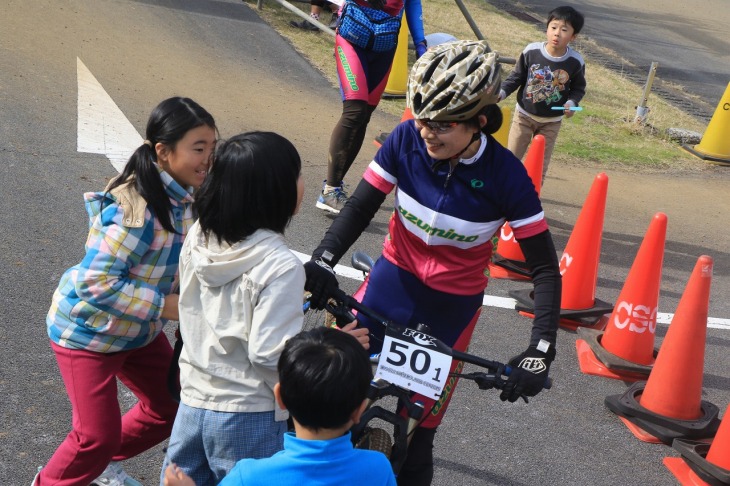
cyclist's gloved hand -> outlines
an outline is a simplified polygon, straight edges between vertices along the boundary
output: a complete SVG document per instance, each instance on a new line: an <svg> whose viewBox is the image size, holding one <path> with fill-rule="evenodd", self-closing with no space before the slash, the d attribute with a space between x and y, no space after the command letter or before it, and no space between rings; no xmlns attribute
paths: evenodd
<svg viewBox="0 0 730 486"><path fill-rule="evenodd" d="M338 282L332 269L328 264L321 259L312 260L304 264L305 273L306 275L305 290L311 293L310 303L312 308L317 309L324 309L329 299L339 287Z"/></svg>
<svg viewBox="0 0 730 486"><path fill-rule="evenodd" d="M542 340L538 346L530 346L526 351L510 360L509 364L512 368L507 384L500 394L500 400L514 402L522 396L534 396L542 390L547 380L550 365L555 356L555 351L554 346ZM546 349L545 353L537 348Z"/></svg>
<svg viewBox="0 0 730 486"><path fill-rule="evenodd" d="M416 58L420 58L427 50L427 44L425 40L421 42L417 44L416 44L415 48L416 52Z"/></svg>

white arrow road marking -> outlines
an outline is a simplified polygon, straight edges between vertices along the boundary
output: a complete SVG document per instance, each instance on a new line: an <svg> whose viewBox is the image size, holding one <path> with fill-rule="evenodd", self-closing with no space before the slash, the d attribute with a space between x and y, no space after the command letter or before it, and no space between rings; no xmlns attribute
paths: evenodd
<svg viewBox="0 0 730 486"><path fill-rule="evenodd" d="M142 143L143 139L116 104L81 60L77 57L78 105L78 131L77 148L78 152L101 154L106 156L117 171L121 172L132 154Z"/></svg>
<svg viewBox="0 0 730 486"><path fill-rule="evenodd" d="M483 301L483 305L486 306L509 309L514 309L516 305L515 299L486 295L484 295ZM361 271L339 264L333 268L337 275L359 281L363 281L364 277ZM730 319L724 319L709 317L707 327L712 328L730 330ZM670 324L674 315L670 313L658 313L657 319L657 323L662 324ZM295 255L303 262L307 262L311 259L311 255L308 255L292 250Z"/></svg>

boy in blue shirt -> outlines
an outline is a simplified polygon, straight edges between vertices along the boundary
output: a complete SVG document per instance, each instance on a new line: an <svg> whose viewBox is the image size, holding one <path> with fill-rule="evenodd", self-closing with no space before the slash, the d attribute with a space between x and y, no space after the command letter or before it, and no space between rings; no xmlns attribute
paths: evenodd
<svg viewBox="0 0 730 486"><path fill-rule="evenodd" d="M240 460L218 486L267 485L287 486L318 485L380 485L395 486L396 482L388 459L380 452L356 449L352 445L349 429L358 422L365 408L365 397L373 374L367 353L356 338L343 331L322 327L297 334L287 342L278 362L279 382L273 390L279 407L289 410L293 420L296 434L286 433L284 440L284 450L269 458ZM195 486L192 480L173 464L166 469L164 482L165 486Z"/></svg>
<svg viewBox="0 0 730 486"><path fill-rule="evenodd" d="M533 137L538 134L544 135L545 140L542 179L546 174L563 116L570 118L575 113L570 109L577 107L584 95L586 86L585 71L585 63L581 55L569 46L581 30L584 23L584 16L572 7L562 6L554 9L549 13L546 32L547 41L531 43L521 53L513 71L501 84L500 99L501 101L517 89L517 103L509 133L507 147L517 158L522 159Z"/></svg>

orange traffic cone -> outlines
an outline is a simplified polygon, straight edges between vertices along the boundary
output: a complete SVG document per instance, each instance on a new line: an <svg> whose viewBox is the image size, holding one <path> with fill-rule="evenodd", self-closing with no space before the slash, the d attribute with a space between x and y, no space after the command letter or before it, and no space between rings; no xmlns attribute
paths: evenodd
<svg viewBox="0 0 730 486"><path fill-rule="evenodd" d="M598 269L608 184L608 176L604 173L600 173L595 178L587 198L577 220L560 261L560 271L562 276L561 319L561 326L573 329L583 325L590 326L596 324L601 316L613 311L613 305L595 298L595 290L597 285ZM533 312L534 304L532 297L532 290L509 291L509 295L517 300L516 309L528 315Z"/></svg>
<svg viewBox="0 0 730 486"><path fill-rule="evenodd" d="M681 453L682 458L669 457L663 459L664 464L684 486L694 486L716 484L730 485L730 418L728 414L730 410L730 405L726 410L716 435L711 443L675 439L671 446Z"/></svg>
<svg viewBox="0 0 730 486"><path fill-rule="evenodd" d="M377 147L380 147L390 133L391 132L381 132L381 134L376 137L373 142ZM409 120L414 118L411 111L407 106L405 108L399 123Z"/></svg>
<svg viewBox="0 0 730 486"><path fill-rule="evenodd" d="M524 164L529 176L533 183L536 191L539 197L541 190L543 165L544 165L545 140L543 135L534 135L532 142L529 147L528 152L524 160Z"/></svg>
<svg viewBox="0 0 730 486"><path fill-rule="evenodd" d="M638 439L646 442L671 444L676 438L703 439L713 437L719 426L718 408L709 402L701 400L705 342L713 261L710 256L700 256L694 269L647 381L636 382L622 395L609 396L605 400L606 407L616 413Z"/></svg>
<svg viewBox="0 0 730 486"><path fill-rule="evenodd" d="M577 339L576 345L580 367L583 373L629 381L644 380L649 374L654 363L656 354L654 347L657 314L667 223L667 216L663 213L657 213L652 220L622 289L613 312L607 320L605 331L586 328L578 328L578 335L584 339Z"/></svg>
<svg viewBox="0 0 730 486"><path fill-rule="evenodd" d="M500 228L500 236L493 260L489 264L490 277L520 280L530 280L531 276L525 258L508 222ZM545 140L543 135L536 135L530 146L524 162L525 167L539 196L541 190L542 172L544 158Z"/></svg>

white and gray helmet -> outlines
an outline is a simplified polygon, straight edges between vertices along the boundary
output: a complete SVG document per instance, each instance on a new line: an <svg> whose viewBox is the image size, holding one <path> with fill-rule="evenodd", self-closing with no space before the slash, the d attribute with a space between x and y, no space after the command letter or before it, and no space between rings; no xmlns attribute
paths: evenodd
<svg viewBox="0 0 730 486"><path fill-rule="evenodd" d="M455 41L441 44L430 49L417 60L411 69L407 89L407 105L415 118L437 121L463 121L468 120L479 114L485 106L497 103L501 84L500 66L497 61L498 55L490 50L486 41Z"/></svg>

